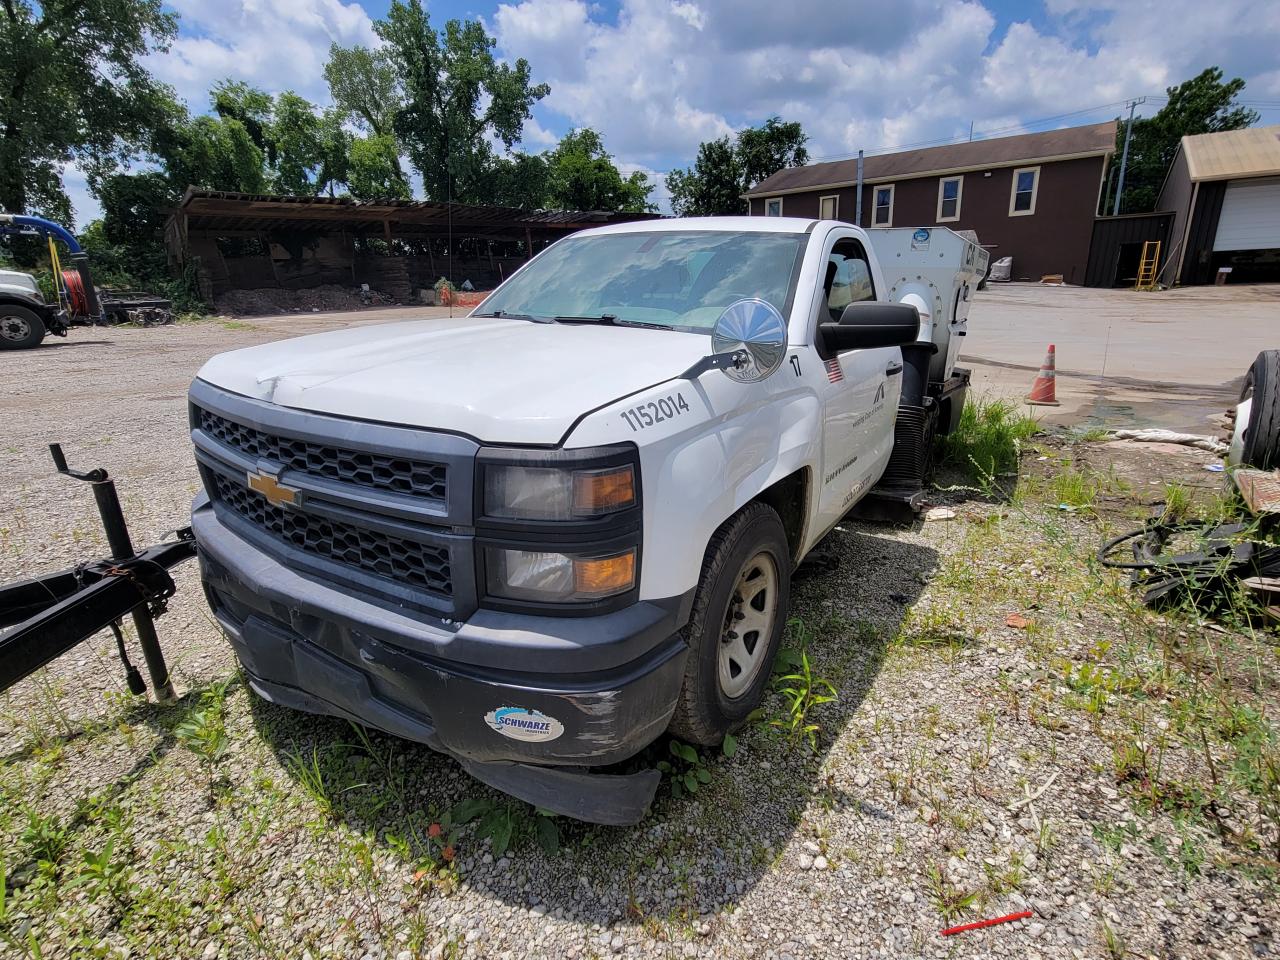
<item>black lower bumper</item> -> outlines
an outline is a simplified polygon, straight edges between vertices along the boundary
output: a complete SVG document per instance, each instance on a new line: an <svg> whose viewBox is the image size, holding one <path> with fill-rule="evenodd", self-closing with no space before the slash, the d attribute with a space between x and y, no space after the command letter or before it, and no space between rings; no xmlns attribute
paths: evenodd
<svg viewBox="0 0 1280 960"><path fill-rule="evenodd" d="M623 776L590 773L583 768L605 766L631 757L661 734L669 722L682 681L687 648L676 632L687 616L690 597L663 603L642 602L611 614L574 620L499 613L478 623L447 624L370 603L300 575L244 541L219 522L210 506L198 504L193 516L202 576L212 608L259 696L291 708L341 717L419 742L456 757L479 780L555 812L595 822L630 823L642 818L659 780L656 770ZM566 673L565 633L590 639L581 656L596 669ZM450 650L478 651L484 664L449 658ZM633 657L639 639L648 650Z"/></svg>

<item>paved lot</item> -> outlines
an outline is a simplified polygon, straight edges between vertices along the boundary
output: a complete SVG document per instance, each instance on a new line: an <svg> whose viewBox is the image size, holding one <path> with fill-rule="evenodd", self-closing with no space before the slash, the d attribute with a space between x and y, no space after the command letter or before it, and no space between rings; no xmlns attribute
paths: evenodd
<svg viewBox="0 0 1280 960"><path fill-rule="evenodd" d="M1154 293L1026 284L990 285L973 304L968 338L961 359L973 366L978 389L1012 397L1025 396L1051 342L1057 349L1059 408L1038 408L1045 423L1121 426L1158 426L1198 433L1211 432L1205 418L1234 403L1245 372L1259 351L1280 346L1280 286L1194 287Z"/></svg>

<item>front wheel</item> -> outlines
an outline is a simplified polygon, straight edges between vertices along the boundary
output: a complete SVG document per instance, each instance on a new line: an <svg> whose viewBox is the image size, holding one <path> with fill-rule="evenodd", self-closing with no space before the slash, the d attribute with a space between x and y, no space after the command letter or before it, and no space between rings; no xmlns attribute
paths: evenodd
<svg viewBox="0 0 1280 960"><path fill-rule="evenodd" d="M0 349L25 349L37 346L42 342L46 332L43 321L35 312L25 307L14 304L0 304Z"/></svg>
<svg viewBox="0 0 1280 960"><path fill-rule="evenodd" d="M760 703L771 674L771 666L786 623L789 605L790 557L785 530L777 513L765 504L751 503L719 528L708 546L699 586L685 634L689 649L684 682L670 728L673 734L692 743L712 746L741 724Z"/></svg>

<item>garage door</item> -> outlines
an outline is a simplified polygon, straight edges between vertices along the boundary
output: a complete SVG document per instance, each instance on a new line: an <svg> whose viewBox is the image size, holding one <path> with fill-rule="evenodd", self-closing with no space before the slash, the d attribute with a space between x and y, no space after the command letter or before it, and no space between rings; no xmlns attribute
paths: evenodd
<svg viewBox="0 0 1280 960"><path fill-rule="evenodd" d="M1225 251L1280 248L1280 177L1230 182L1226 189L1214 243L1213 251Z"/></svg>

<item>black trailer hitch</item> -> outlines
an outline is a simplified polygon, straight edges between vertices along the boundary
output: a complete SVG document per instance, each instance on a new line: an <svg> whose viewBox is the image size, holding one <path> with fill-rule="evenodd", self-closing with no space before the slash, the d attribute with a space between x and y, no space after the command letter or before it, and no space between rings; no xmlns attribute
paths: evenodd
<svg viewBox="0 0 1280 960"><path fill-rule="evenodd" d="M145 683L128 658L119 621L127 614L132 617L157 702L173 701L175 694L155 628L155 618L163 614L176 586L168 571L197 553L190 526L176 531L176 539L138 552L134 549L113 481L102 467L83 472L69 468L59 444L48 447L58 472L74 479L90 483L111 554L109 558L86 562L65 570L0 586L0 677L1 692L100 631L109 628L114 633L130 691L136 695L145 693Z"/></svg>

